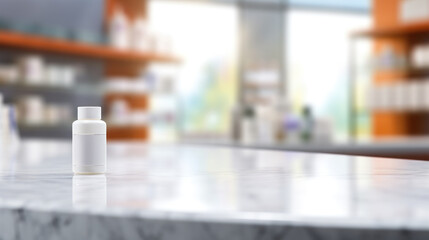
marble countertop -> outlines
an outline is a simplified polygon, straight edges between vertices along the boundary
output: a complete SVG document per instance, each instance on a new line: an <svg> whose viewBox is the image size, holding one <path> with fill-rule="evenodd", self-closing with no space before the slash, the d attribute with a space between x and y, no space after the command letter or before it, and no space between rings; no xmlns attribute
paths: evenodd
<svg viewBox="0 0 429 240"><path fill-rule="evenodd" d="M382 157L380 156L399 158L414 159L429 160L429 138L425 137L412 137L414 138L409 138L385 140L363 142L341 143L334 143L328 142L324 143L290 144L266 144L260 143L250 144L246 144L239 142L222 139L223 140L186 140L185 143L196 145L204 145L219 146L234 147L247 148L271 150L292 151L320 153L342 154L345 155L360 155Z"/></svg>
<svg viewBox="0 0 429 240"><path fill-rule="evenodd" d="M2 153L0 161L0 239L345 239L404 239L429 237L429 162L323 154L257 150L216 146L176 145L146 145L138 143L109 143L108 148L108 173L104 175L72 175L71 170L71 142L38 141L24 141L16 153Z"/></svg>

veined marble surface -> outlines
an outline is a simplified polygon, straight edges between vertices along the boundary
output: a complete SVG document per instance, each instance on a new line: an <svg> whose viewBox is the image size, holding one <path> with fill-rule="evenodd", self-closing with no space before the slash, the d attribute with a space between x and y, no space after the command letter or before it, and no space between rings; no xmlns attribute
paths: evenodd
<svg viewBox="0 0 429 240"><path fill-rule="evenodd" d="M0 239L188 239L429 239L429 162L321 154L243 149L222 147L185 145L146 145L138 143L116 143L108 145L108 173L104 175L73 175L71 171L71 142L24 141L16 155L3 151L0 161Z"/></svg>

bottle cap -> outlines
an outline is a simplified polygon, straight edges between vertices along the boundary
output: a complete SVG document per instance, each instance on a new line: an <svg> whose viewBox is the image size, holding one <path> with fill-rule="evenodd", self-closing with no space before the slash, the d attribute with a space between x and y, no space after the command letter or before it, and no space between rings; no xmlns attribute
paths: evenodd
<svg viewBox="0 0 429 240"><path fill-rule="evenodd" d="M81 107L78 107L78 120L101 120L101 107L95 106L85 106Z"/></svg>

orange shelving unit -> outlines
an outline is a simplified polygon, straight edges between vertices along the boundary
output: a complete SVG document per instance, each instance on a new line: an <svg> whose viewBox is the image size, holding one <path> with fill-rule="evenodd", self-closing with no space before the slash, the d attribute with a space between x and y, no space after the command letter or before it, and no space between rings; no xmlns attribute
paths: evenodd
<svg viewBox="0 0 429 240"><path fill-rule="evenodd" d="M148 139L149 135L149 126L141 124L143 125L135 125L117 126L111 125L108 127L107 134L109 139L120 140L144 140ZM110 106L113 101L120 99L126 101L130 110L147 110L149 106L149 97L147 94L125 93L107 93L104 98L104 106Z"/></svg>
<svg viewBox="0 0 429 240"><path fill-rule="evenodd" d="M65 55L96 59L102 60L110 64L115 63L138 63L142 64L148 62L161 62L174 63L179 61L177 57L163 55L149 52L140 52L121 50L106 46L101 45L81 43L65 40L48 38L48 37L39 36L7 31L0 31L0 47L5 47L19 49L24 49L28 51L54 53L60 55Z"/></svg>
<svg viewBox="0 0 429 240"><path fill-rule="evenodd" d="M129 140L133 141L134 140L138 141L147 140L149 137L149 127L144 125L135 125L131 126L109 126L107 130L107 133L108 139L113 140Z"/></svg>
<svg viewBox="0 0 429 240"><path fill-rule="evenodd" d="M62 56L67 56L74 57L78 59L91 59L99 61L104 65L104 77L137 77L148 63L179 63L180 61L178 57L152 52L141 52L130 50L123 50L100 44L92 44L28 34L4 30L0 30L0 48L18 50L30 53L43 54L47 53ZM138 17L142 18L146 18L147 4L147 0L105 0L105 8L103 21L106 28L108 26L115 8L120 7L125 13L129 20L133 20ZM108 140L147 140L150 132L148 126L142 125L131 125L129 126L116 126L108 127ZM147 111L149 107L149 96L145 94L125 93L109 93L104 96L103 103L107 113L112 101L116 99L121 99L127 102L131 109Z"/></svg>
<svg viewBox="0 0 429 240"><path fill-rule="evenodd" d="M104 98L104 103L109 105L115 100L119 99L123 100L127 102L130 109L147 109L149 106L149 96L146 94L126 93L107 93Z"/></svg>
<svg viewBox="0 0 429 240"><path fill-rule="evenodd" d="M179 63L180 61L177 57L171 56L165 56L148 53L137 54L132 52L127 52L125 57L121 63L117 61L116 62L109 61L106 67L106 76L135 77L139 75L146 64L153 62L168 63ZM107 27L113 14L115 8L119 7L122 9L129 20L133 20L137 18L147 19L147 0L106 0L105 17L105 24ZM112 126L108 128L108 139L115 140L149 140L150 132L149 126L141 125L128 125L126 126ZM125 93L108 93L104 98L104 106L108 109L112 102L118 99L126 101L130 110L139 110L148 111L149 109L150 98L147 94ZM131 63L127 64L122 63L128 61L133 60ZM112 51L112 56L115 55Z"/></svg>
<svg viewBox="0 0 429 240"><path fill-rule="evenodd" d="M373 54L378 55L382 50L383 46L388 45L392 47L395 52L401 54L409 59L412 51L417 44L426 43L428 42L427 34L429 34L429 20L415 23L401 23L399 15L399 11L401 0L373 0L373 21L374 25L373 29L358 31L352 34L352 38L372 38L374 41ZM372 134L375 138L396 137L405 137L420 136L428 134L426 125L429 118L429 113L424 111L418 111L400 112L383 110L385 111L374 111L371 113L372 123ZM418 77L429 76L429 69L414 69L410 67L402 69L397 69L378 71L373 74L372 81L375 85L380 84L402 81L418 81Z"/></svg>
<svg viewBox="0 0 429 240"><path fill-rule="evenodd" d="M395 37L399 38L404 37L411 35L427 34L428 33L429 25L429 21L425 22L420 22L416 23L404 24L399 23L399 25L398 26L390 27L380 27L375 29L371 29L353 32L352 36L359 37L379 37L377 38L385 37L390 38Z"/></svg>

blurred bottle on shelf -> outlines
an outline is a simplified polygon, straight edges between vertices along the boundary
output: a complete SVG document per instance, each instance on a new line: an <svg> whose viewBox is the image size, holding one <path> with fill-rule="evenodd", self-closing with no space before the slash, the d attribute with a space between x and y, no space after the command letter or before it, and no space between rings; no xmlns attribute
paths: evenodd
<svg viewBox="0 0 429 240"><path fill-rule="evenodd" d="M287 115L285 120L284 123L284 128L286 137L286 141L284 142L287 144L296 145L301 143L301 130L302 126L300 118L292 114L288 114L290 115Z"/></svg>
<svg viewBox="0 0 429 240"><path fill-rule="evenodd" d="M428 68L429 68L429 44L425 43L421 43L413 48L411 51L411 58L410 56L411 62L411 69L414 70L424 70Z"/></svg>
<svg viewBox="0 0 429 240"><path fill-rule="evenodd" d="M240 130L241 136L241 142L244 144L253 144L257 141L256 132L255 111L252 107L248 106L244 106L241 121L241 132Z"/></svg>
<svg viewBox="0 0 429 240"><path fill-rule="evenodd" d="M240 127L241 113L241 108L238 106L240 105L234 105L231 111L231 117L230 128L231 138L234 142L238 142L240 141L241 131Z"/></svg>
<svg viewBox="0 0 429 240"><path fill-rule="evenodd" d="M138 77L131 78L121 77L116 77L114 78L110 78L106 79L106 81L104 85L105 87L104 88L106 93L116 93L137 94L145 94L149 92L150 88L146 81Z"/></svg>
<svg viewBox="0 0 429 240"><path fill-rule="evenodd" d="M129 49L130 47L130 24L122 8L118 7L116 7L113 14L112 18L110 22L109 31L108 29L109 42L111 46L120 49Z"/></svg>
<svg viewBox="0 0 429 240"><path fill-rule="evenodd" d="M333 128L331 119L327 118L316 118L314 122L313 132L312 136L313 136L312 142L316 144L328 144L332 143L333 139L332 132L333 134Z"/></svg>
<svg viewBox="0 0 429 240"><path fill-rule="evenodd" d="M105 82L106 101L108 112L107 118L109 122L110 126L117 125L130 127L134 126L147 127L149 130L149 141L154 142L171 142L177 140L177 101L174 80L177 72L168 67L153 64L149 66L137 76L133 77L120 77L108 78Z"/></svg>
<svg viewBox="0 0 429 240"><path fill-rule="evenodd" d="M30 126L35 125L42 125L44 122L44 114L43 107L44 103L42 97L37 95L28 95L26 96L20 97L17 104L18 104L18 118L20 123L26 125Z"/></svg>
<svg viewBox="0 0 429 240"><path fill-rule="evenodd" d="M172 55L173 53L173 49L171 37L165 34L160 33L150 27L150 23L146 19L139 17L133 20L129 19L121 7L116 7L109 25L108 34L109 42L112 47L124 50L135 50L139 52L151 52L159 54Z"/></svg>
<svg viewBox="0 0 429 240"><path fill-rule="evenodd" d="M19 72L18 67L14 64L4 64L0 65L0 83L5 83L12 84L17 82L19 76Z"/></svg>
<svg viewBox="0 0 429 240"><path fill-rule="evenodd" d="M285 123L287 119L291 114L291 110L290 103L287 98L283 98L283 100L280 100L276 105L276 109L275 107L276 112L275 127L275 139L277 143L281 144L286 142L287 138L287 130L285 127Z"/></svg>
<svg viewBox="0 0 429 240"><path fill-rule="evenodd" d="M17 105L17 119L18 123L24 126L55 126L67 124L71 121L71 106L66 104L56 103L46 103L42 97L38 95L25 95L18 98Z"/></svg>
<svg viewBox="0 0 429 240"><path fill-rule="evenodd" d="M151 50L151 41L149 25L145 19L139 18L132 23L131 38L131 47L136 50L143 52L146 52Z"/></svg>
<svg viewBox="0 0 429 240"><path fill-rule="evenodd" d="M367 100L366 107L368 111L398 112L412 112L425 111L429 110L429 79L403 79L396 82L370 85L367 91Z"/></svg>
<svg viewBox="0 0 429 240"><path fill-rule="evenodd" d="M400 4L399 11L399 20L404 23L410 23L415 22L424 21L429 19L429 0L402 0Z"/></svg>
<svg viewBox="0 0 429 240"><path fill-rule="evenodd" d="M277 126L275 109L269 106L256 106L255 109L255 115L256 129L253 131L256 131L257 138L259 143L266 144L274 144L276 141L276 126Z"/></svg>
<svg viewBox="0 0 429 240"><path fill-rule="evenodd" d="M21 86L56 87L65 87L69 88L73 86L77 78L78 73L78 69L76 66L69 64L59 64L47 63L43 57L38 55L28 55L17 58L16 63L10 64L0 63L0 83Z"/></svg>
<svg viewBox="0 0 429 240"><path fill-rule="evenodd" d="M129 117L130 111L127 102L121 99L115 99L111 104L109 111L109 115L107 119L109 123L113 124L114 125L124 125L129 124Z"/></svg>
<svg viewBox="0 0 429 240"><path fill-rule="evenodd" d="M314 126L314 119L311 107L307 106L306 105L303 109L303 114L302 112L303 117L302 122L302 129L301 135L303 143L304 142L311 142L312 138L313 138Z"/></svg>
<svg viewBox="0 0 429 240"><path fill-rule="evenodd" d="M323 117L315 117L312 112L310 106L305 106L302 110L301 115L294 114L287 100L281 100L275 107L267 106L246 106L241 109L237 106L232 110L231 129L230 128L232 140L245 144L281 145L284 144L296 145L303 144L328 144L332 142L333 136L333 127L332 122L329 118Z"/></svg>
<svg viewBox="0 0 429 240"><path fill-rule="evenodd" d="M27 56L21 57L18 59L19 77L20 80L25 80L25 83L31 85L40 85L44 79L44 63L42 57L37 55L29 55Z"/></svg>
<svg viewBox="0 0 429 240"><path fill-rule="evenodd" d="M77 71L76 67L68 65L52 64L47 64L44 72L45 72L44 76L45 81L44 84L52 86L65 87L70 87L74 85L75 80L77 77Z"/></svg>
<svg viewBox="0 0 429 240"><path fill-rule="evenodd" d="M8 153L12 153L18 149L20 140L19 133L17 125L16 112L14 105L4 104L3 101L3 97L0 93L0 150L2 150L2 153L8 151Z"/></svg>
<svg viewBox="0 0 429 240"><path fill-rule="evenodd" d="M373 59L371 64L373 69L377 71L384 71L399 70L404 69L408 66L407 61L405 55L401 53L398 53L394 48L394 47L389 44L385 45L384 45L380 52Z"/></svg>

